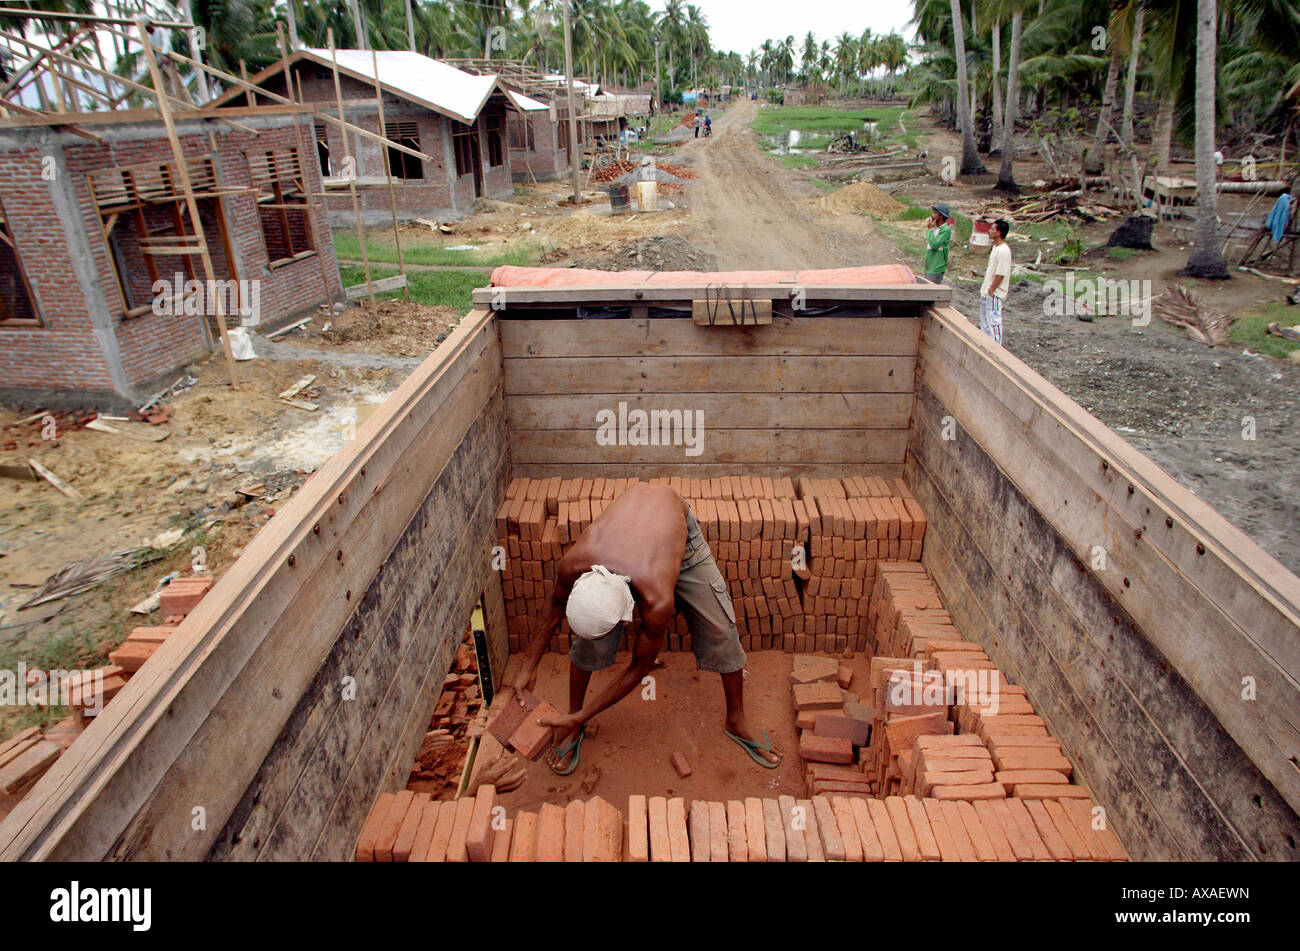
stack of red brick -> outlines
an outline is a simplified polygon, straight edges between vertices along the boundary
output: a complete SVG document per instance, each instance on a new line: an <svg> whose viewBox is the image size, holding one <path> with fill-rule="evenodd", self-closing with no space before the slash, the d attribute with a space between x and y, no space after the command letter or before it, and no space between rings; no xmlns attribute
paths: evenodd
<svg viewBox="0 0 1300 951"><path fill-rule="evenodd" d="M361 833L356 852L357 861L543 862L608 861L662 862L1123 861L1128 857L1115 836L1095 815L1091 801L987 800L968 802L909 796L880 799L837 796L754 798L724 802L686 801L682 798L630 796L626 816L603 799L544 805L536 812L520 811L511 819L497 803L494 787L482 786L473 798L439 802L408 792L380 795Z"/></svg>
<svg viewBox="0 0 1300 951"><path fill-rule="evenodd" d="M925 526L924 515L901 481L865 478L801 480L798 492L790 478L734 476L705 479L672 477L648 480L672 486L692 507L728 584L744 646L748 649L779 648L787 651L836 650L865 645L865 617L877 558L919 558ZM527 642L534 621L547 611L558 559L610 502L638 479L571 479L555 478L512 480L497 516L498 540L506 555L502 573L512 651ZM690 636L680 615L669 637L669 650L689 650ZM569 631L564 624L551 645L553 650L567 650Z"/></svg>
<svg viewBox="0 0 1300 951"><path fill-rule="evenodd" d="M926 525L926 518L902 479L851 477L843 479L799 479L799 493L811 520L807 583L804 589L805 637L795 641L795 649L839 652L846 648L865 649L867 631L866 614L879 560L919 559Z"/></svg>
<svg viewBox="0 0 1300 951"><path fill-rule="evenodd" d="M917 794L941 799L974 801L1010 797L1029 800L1089 798L1087 788L1071 782L1073 767L1027 698L1025 688L1012 684L978 645L963 639L939 601L939 593L919 564L885 562L880 566L868 613L871 623L871 705L873 713L869 741L859 752L859 765L877 796Z"/></svg>

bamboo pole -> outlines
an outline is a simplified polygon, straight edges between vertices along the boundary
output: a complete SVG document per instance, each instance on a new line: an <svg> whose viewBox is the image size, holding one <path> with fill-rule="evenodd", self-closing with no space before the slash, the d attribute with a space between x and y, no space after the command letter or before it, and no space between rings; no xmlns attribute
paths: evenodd
<svg viewBox="0 0 1300 951"><path fill-rule="evenodd" d="M372 312L377 310L375 295L365 240L359 201L355 183L359 166L359 156L354 158L351 154L351 144L348 140L341 88L333 31L330 27L326 33L331 56L332 72L340 123L344 124L345 159L353 159L353 168L349 169L348 182L355 220L355 224L359 247L362 259Z"/></svg>
<svg viewBox="0 0 1300 951"><path fill-rule="evenodd" d="M187 210L196 233L195 237L199 246L204 273L209 286L215 290L215 273L194 194L184 153L177 135L171 107L162 91L162 75L147 30L147 19L141 16L136 23L152 82L159 91L158 104L173 154L177 169L177 177L184 193ZM229 374L229 383L232 388L237 387L236 371L226 326L221 295L214 292L212 298Z"/></svg>
<svg viewBox="0 0 1300 951"><path fill-rule="evenodd" d="M577 129L577 122L575 114L571 30L570 23L569 0L563 0L563 16L565 67L566 76L571 175L574 205L578 205L580 198L580 163L585 150L578 150Z"/></svg>
<svg viewBox="0 0 1300 951"><path fill-rule="evenodd" d="M398 260L399 274L406 275L399 231L396 199L390 160L387 147L380 147L391 207L394 237ZM388 139L383 100L383 92L379 77L376 51L372 49L372 65L376 95L378 103L378 113L379 131ZM403 284L402 288L404 301L410 302L408 286Z"/></svg>

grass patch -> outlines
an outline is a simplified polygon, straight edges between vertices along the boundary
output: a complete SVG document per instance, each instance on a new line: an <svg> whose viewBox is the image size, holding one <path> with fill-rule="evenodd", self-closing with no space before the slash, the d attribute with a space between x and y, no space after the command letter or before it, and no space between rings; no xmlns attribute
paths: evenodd
<svg viewBox="0 0 1300 951"><path fill-rule="evenodd" d="M1290 341L1267 332L1267 325L1275 321L1286 327L1300 322L1300 313L1294 305L1289 305L1284 302L1276 302L1243 309L1235 313L1237 319L1230 331L1230 341L1245 346L1258 353L1278 358L1287 358L1290 353L1300 350L1300 342Z"/></svg>
<svg viewBox="0 0 1300 951"><path fill-rule="evenodd" d="M411 301L433 306L447 306L463 312L472 308L471 291L487 284L487 275L478 271L447 270L440 271L408 272L407 277ZM364 284L366 278L362 267L345 266L340 269L345 286ZM399 272L394 268L371 266L371 278L377 280L395 275ZM377 298L400 299L402 292L399 290L377 294Z"/></svg>
<svg viewBox="0 0 1300 951"><path fill-rule="evenodd" d="M536 241L521 241L504 249L490 252L478 251L451 251L446 246L403 243L403 258L406 263L413 264L443 266L472 265L483 266L513 265L524 266L534 264L542 254L542 245ZM391 235L369 234L366 240L366 250L371 261L397 263L397 251ZM336 230L334 237L336 255L341 259L361 260L360 246L354 232ZM456 244L467 243L459 240Z"/></svg>
<svg viewBox="0 0 1300 951"><path fill-rule="evenodd" d="M906 221L921 220L925 220L929 218L931 213L929 210L919 205L909 203L907 207L901 212L895 216L895 220Z"/></svg>
<svg viewBox="0 0 1300 951"><path fill-rule="evenodd" d="M1129 260L1136 254L1136 250L1132 248L1120 247L1109 247L1107 250L1107 256L1113 259L1122 260Z"/></svg>
<svg viewBox="0 0 1300 951"><path fill-rule="evenodd" d="M817 159L809 155L799 154L785 154L778 157L781 163L785 168L799 170L817 167L820 164Z"/></svg>
<svg viewBox="0 0 1300 951"><path fill-rule="evenodd" d="M814 176L809 178L812 184L824 192L830 193L839 189L843 183L831 181Z"/></svg>

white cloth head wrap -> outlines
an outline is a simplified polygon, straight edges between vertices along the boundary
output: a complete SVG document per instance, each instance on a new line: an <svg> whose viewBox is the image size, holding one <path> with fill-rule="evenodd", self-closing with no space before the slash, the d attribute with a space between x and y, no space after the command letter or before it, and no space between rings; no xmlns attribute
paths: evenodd
<svg viewBox="0 0 1300 951"><path fill-rule="evenodd" d="M576 636L593 640L605 636L622 622L632 621L634 601L629 585L630 577L615 574L602 565L593 565L590 570L581 575L574 584L567 602L566 615L571 629Z"/></svg>

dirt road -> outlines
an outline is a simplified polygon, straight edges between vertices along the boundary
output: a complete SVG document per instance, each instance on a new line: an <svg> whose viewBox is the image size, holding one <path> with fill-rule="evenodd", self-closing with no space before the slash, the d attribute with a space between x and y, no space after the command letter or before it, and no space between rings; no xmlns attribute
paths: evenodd
<svg viewBox="0 0 1300 951"><path fill-rule="evenodd" d="M681 157L690 159L700 176L687 191L692 220L684 234L699 248L715 255L723 270L822 268L893 262L898 258L894 246L877 233L867 217L845 216L828 219L813 213L820 191L799 174L785 169L758 149L756 136L748 127L758 109L757 103L744 99L717 118L711 138L691 139L681 148Z"/></svg>

